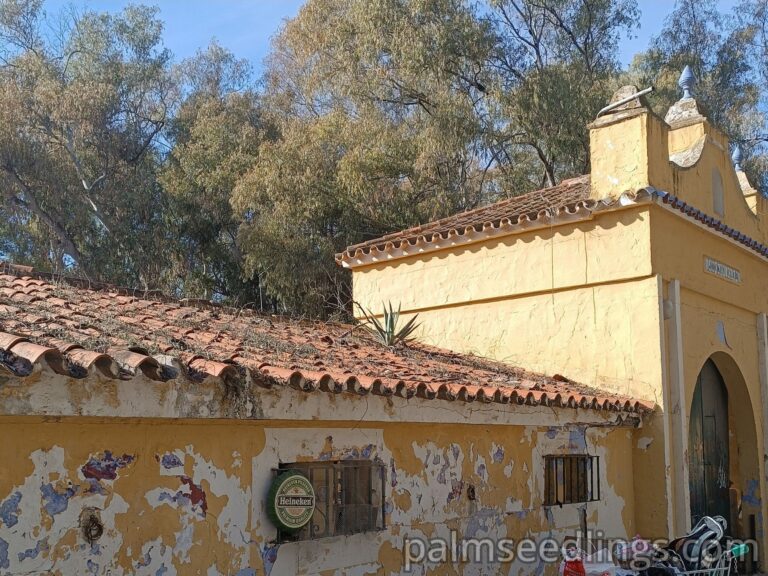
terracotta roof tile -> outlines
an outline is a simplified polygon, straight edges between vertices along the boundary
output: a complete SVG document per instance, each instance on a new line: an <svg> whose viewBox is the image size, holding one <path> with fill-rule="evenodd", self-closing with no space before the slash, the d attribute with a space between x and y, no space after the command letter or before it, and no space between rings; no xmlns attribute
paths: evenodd
<svg viewBox="0 0 768 576"><path fill-rule="evenodd" d="M110 378L118 378L120 375L120 369L118 364L115 359L108 355L80 348L75 348L66 351L68 361L82 367L86 370L96 367L102 374Z"/></svg>
<svg viewBox="0 0 768 576"><path fill-rule="evenodd" d="M24 337L17 335L0 332L0 349L9 350L18 343L22 342L26 340Z"/></svg>
<svg viewBox="0 0 768 576"><path fill-rule="evenodd" d="M504 224L514 224L524 217L533 218L545 211L589 201L590 193L590 183L589 176L582 176L561 182L556 186L526 193L496 203L453 215L439 220L390 234L350 246L342 253L336 255L337 262L361 252L366 253L373 249L384 250L388 244L400 245L404 243L414 244L419 241L430 242L464 234L471 230L479 232L490 227L494 227Z"/></svg>
<svg viewBox="0 0 768 576"><path fill-rule="evenodd" d="M62 374L68 373L65 365L64 358L60 351L55 348L41 345L24 340L15 344L6 350L18 356L26 359L34 365L43 359L55 372Z"/></svg>
<svg viewBox="0 0 768 576"><path fill-rule="evenodd" d="M10 267L0 264L0 365L21 375L28 374L32 365L45 361L53 370L82 378L93 369L110 378L130 378L140 372L154 380L168 380L180 366L192 377L240 378L247 370L253 381L262 386L287 385L301 390L380 395L466 401L590 408L641 413L652 409L654 404L620 396L610 396L560 377L552 378L500 363L417 344L399 349L388 349L375 342L363 329L341 324L302 321L258 315L248 310L232 310L199 303L198 307L182 302L131 292L51 279L14 276ZM19 303L14 285L20 281L39 288L36 299Z"/></svg>
<svg viewBox="0 0 768 576"><path fill-rule="evenodd" d="M533 192L427 224L398 232L348 247L345 251L336 255L337 264L352 265L355 260L373 256L386 259L399 254L404 255L443 247L449 239L448 245L484 239L493 235L511 233L528 225L542 225L561 216L572 218L587 217L597 210L627 203L652 202L668 207L761 255L768 258L768 246L727 225L720 220L689 204L670 193L650 187L624 193L619 199L590 200L589 195L589 178L586 176L565 181L558 186Z"/></svg>

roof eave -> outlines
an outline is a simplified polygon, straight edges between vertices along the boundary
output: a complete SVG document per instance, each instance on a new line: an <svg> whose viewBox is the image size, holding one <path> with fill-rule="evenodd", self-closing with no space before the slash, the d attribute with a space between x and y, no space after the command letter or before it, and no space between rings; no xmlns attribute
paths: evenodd
<svg viewBox="0 0 768 576"><path fill-rule="evenodd" d="M447 233L409 237L366 248L357 248L336 254L336 263L345 268L353 269L443 250L448 250L490 240L543 229L547 229L591 220L598 214L624 209L650 201L651 193L644 189L637 193L624 193L617 200L581 201L574 204L561 206L550 210L544 210L532 215L523 215L510 219L506 218L496 223L485 222L480 230L473 226L468 226L461 232L453 229Z"/></svg>

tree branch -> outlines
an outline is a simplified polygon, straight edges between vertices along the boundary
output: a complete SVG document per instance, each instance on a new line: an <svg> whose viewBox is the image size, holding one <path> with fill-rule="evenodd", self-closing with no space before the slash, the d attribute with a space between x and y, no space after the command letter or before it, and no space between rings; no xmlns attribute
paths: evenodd
<svg viewBox="0 0 768 576"><path fill-rule="evenodd" d="M62 225L40 206L33 190L21 177L15 169L6 165L3 169L19 186L22 190L25 198L23 199L12 193L10 196L11 201L18 206L28 209L51 229L59 240L65 253L75 260L83 269L87 271L82 254L76 246L73 240Z"/></svg>

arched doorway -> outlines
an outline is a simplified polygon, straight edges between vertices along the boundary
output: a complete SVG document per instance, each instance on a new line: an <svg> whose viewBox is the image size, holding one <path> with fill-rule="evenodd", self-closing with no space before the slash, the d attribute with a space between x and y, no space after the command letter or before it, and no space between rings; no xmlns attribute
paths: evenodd
<svg viewBox="0 0 768 576"><path fill-rule="evenodd" d="M690 412L688 457L689 467L691 525L695 525L701 517L721 515L730 523L731 517L730 494L730 456L728 391L722 376L712 359L708 359L698 375Z"/></svg>
<svg viewBox="0 0 768 576"><path fill-rule="evenodd" d="M695 522L703 514L724 516L728 522L730 536L748 541L759 538L764 542L766 538L762 534L761 457L758 452L758 424L762 411L760 390L748 385L741 369L732 355L724 351L715 351L703 364L689 398L688 470L691 520ZM763 547L755 545L751 548L763 558ZM755 564L748 561L747 570L755 569Z"/></svg>

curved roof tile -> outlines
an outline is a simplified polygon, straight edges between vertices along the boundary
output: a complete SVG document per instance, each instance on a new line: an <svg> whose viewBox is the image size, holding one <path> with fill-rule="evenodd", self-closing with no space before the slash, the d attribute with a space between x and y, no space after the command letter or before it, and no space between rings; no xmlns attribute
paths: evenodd
<svg viewBox="0 0 768 576"><path fill-rule="evenodd" d="M457 214L432 222L350 246L343 252L336 255L337 262L376 252L386 253L393 250L411 247L419 247L443 240L465 237L469 238L478 233L496 230L502 231L532 222L545 217L562 214L575 215L582 209L592 207L596 202L589 199L590 183L589 176L582 176L561 182L556 186L513 197L496 203Z"/></svg>
<svg viewBox="0 0 768 576"><path fill-rule="evenodd" d="M301 321L220 307L208 303L172 300L108 287L88 287L73 280L53 282L24 268L22 276L11 265L0 265L0 367L23 378L37 365L47 365L50 369L73 378L85 378L92 369L107 378L129 379L140 373L153 380L163 381L173 377L179 367L194 377L212 377L226 381L248 376L259 387L288 386L307 392L370 394L381 396L419 397L432 400L540 405L568 408L589 407L594 409L643 413L654 409L652 402L607 394L570 381L561 376L549 377L497 362L417 344L401 349L384 348L361 329L341 324ZM19 303L16 297L27 290L35 299Z"/></svg>
<svg viewBox="0 0 768 576"><path fill-rule="evenodd" d="M350 246L336 256L337 264L353 266L368 261L366 257L387 258L410 255L409 248L414 247L422 251L444 247L446 239L456 243L487 239L492 233L512 233L563 215L576 218L586 218L595 210L642 200L656 200L717 231L763 256L768 256L768 246L729 226L671 194L651 187L623 194L619 199L590 200L589 175L563 181L557 186L535 191L429 223Z"/></svg>

